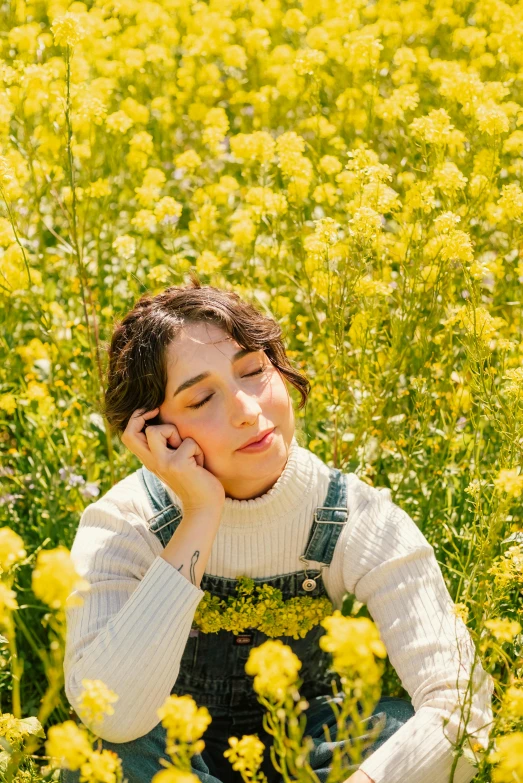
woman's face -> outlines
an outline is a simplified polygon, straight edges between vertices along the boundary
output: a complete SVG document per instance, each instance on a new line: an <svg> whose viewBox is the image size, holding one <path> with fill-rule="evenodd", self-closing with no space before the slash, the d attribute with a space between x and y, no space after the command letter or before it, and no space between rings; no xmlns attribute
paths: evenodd
<svg viewBox="0 0 523 783"><path fill-rule="evenodd" d="M198 443L204 453L204 466L221 481L227 496L239 499L253 498L263 494L275 483L285 467L295 428L294 413L290 396L284 379L262 350L235 356L242 348L226 331L212 323L187 324L167 349L167 369L168 377L165 399L159 410L159 422L176 424L181 439L191 437ZM273 427L272 443L261 452L238 451L246 441ZM195 379L205 373L205 378Z"/></svg>

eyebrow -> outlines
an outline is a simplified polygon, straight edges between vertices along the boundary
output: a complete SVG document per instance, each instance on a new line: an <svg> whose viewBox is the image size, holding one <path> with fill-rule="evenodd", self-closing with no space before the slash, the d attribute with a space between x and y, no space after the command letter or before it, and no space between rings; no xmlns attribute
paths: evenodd
<svg viewBox="0 0 523 783"><path fill-rule="evenodd" d="M192 386L207 378L212 374L208 370L182 383L175 391L173 395L173 398L183 391ZM244 348L234 354L231 361L235 362L242 358L248 354L257 352L256 350Z"/></svg>

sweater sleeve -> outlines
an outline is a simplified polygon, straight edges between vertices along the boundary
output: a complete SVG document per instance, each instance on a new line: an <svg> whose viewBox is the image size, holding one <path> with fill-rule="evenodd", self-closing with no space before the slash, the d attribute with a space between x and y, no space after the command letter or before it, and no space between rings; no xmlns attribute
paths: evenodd
<svg viewBox="0 0 523 783"><path fill-rule="evenodd" d="M410 516L376 488L368 488L369 501L348 527L343 552L343 578L345 589L366 605L379 630L391 661L412 701L415 714L361 764L360 768L376 783L449 783L455 755L454 746L464 736L466 753L458 758L452 783L469 783L478 771L469 758L475 759L471 746L487 747L492 721L493 679L482 668L469 633L463 621L454 615L453 602L446 586L433 549Z"/></svg>
<svg viewBox="0 0 523 783"><path fill-rule="evenodd" d="M82 690L82 678L99 679L120 697L113 705L114 714L105 717L98 734L102 739L118 743L130 741L148 733L159 721L156 711L169 695L178 676L181 658L187 641L195 611L205 593L159 555L155 556L142 521L130 510L125 510L104 498L87 507L82 515L71 551L71 557L78 573L89 583L90 589L79 592L84 604L66 609L67 631L64 661L65 693L74 709Z"/></svg>

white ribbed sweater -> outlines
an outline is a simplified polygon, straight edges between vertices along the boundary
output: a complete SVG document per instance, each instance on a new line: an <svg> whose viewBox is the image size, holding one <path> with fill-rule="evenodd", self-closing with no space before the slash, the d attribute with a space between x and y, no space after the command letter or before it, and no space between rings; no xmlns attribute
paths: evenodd
<svg viewBox="0 0 523 783"><path fill-rule="evenodd" d="M465 625L454 616L452 601L432 548L409 515L392 502L389 490L370 487L353 473L346 474L349 516L338 540L330 567L324 570L324 583L335 608L339 608L346 590L366 605L378 627L392 664L411 698L416 714L360 766L375 783L448 783L453 759L452 743L464 733L460 713L471 709L466 732L486 747L492 719L492 679L476 661L473 678L474 694L471 704L463 707L473 654L473 644ZM154 514L138 475L134 471L83 511L70 555L80 575L90 583L90 591L82 592L83 606L67 609L67 634L64 664L66 695L74 708L82 689L82 678L99 679L119 695L114 714L105 718L100 736L115 743L130 741L147 733L159 722L156 711L174 687L195 611L204 593L159 555L163 546L145 522ZM304 553L316 507L324 504L329 480L328 466L293 439L285 469L270 491L250 501L227 498L205 573L226 577L268 577L304 570L299 556ZM462 756L457 765L453 783L468 783L477 773L472 763ZM180 499L166 487L173 500L184 510ZM321 564L311 561L312 569Z"/></svg>

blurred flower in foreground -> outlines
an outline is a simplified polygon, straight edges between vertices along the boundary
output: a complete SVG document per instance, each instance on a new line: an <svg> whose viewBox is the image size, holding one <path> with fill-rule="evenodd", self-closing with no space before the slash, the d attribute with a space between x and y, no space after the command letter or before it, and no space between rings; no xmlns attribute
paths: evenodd
<svg viewBox="0 0 523 783"><path fill-rule="evenodd" d="M4 527L0 529L0 573L9 569L12 565L26 556L23 539L9 527Z"/></svg>
<svg viewBox="0 0 523 783"><path fill-rule="evenodd" d="M119 699L118 695L107 687L103 681L97 680L82 679L83 690L75 707L79 716L84 723L89 726L93 725L93 731L99 731L105 715L110 715L114 714L114 709L111 705Z"/></svg>
<svg viewBox="0 0 523 783"><path fill-rule="evenodd" d="M245 667L246 673L254 677L254 690L260 695L275 701L280 701L284 699L290 687L296 682L302 663L292 650L279 640L269 640L251 651Z"/></svg>
<svg viewBox="0 0 523 783"><path fill-rule="evenodd" d="M369 683L378 682L381 672L375 661L375 657L386 658L386 648L381 640L376 626L369 618L353 618L343 616L340 611L336 610L331 617L324 619L321 624L327 630L327 634L321 637L319 642L322 649L333 654L333 667L336 672L345 675L358 675L362 677Z"/></svg>
<svg viewBox="0 0 523 783"><path fill-rule="evenodd" d="M69 550L61 545L53 550L43 550L38 554L35 567L32 574L32 588L35 595L53 609L62 609L66 607L82 605L83 599L79 596L70 596L73 590L89 590L89 583L78 575L71 559Z"/></svg>

